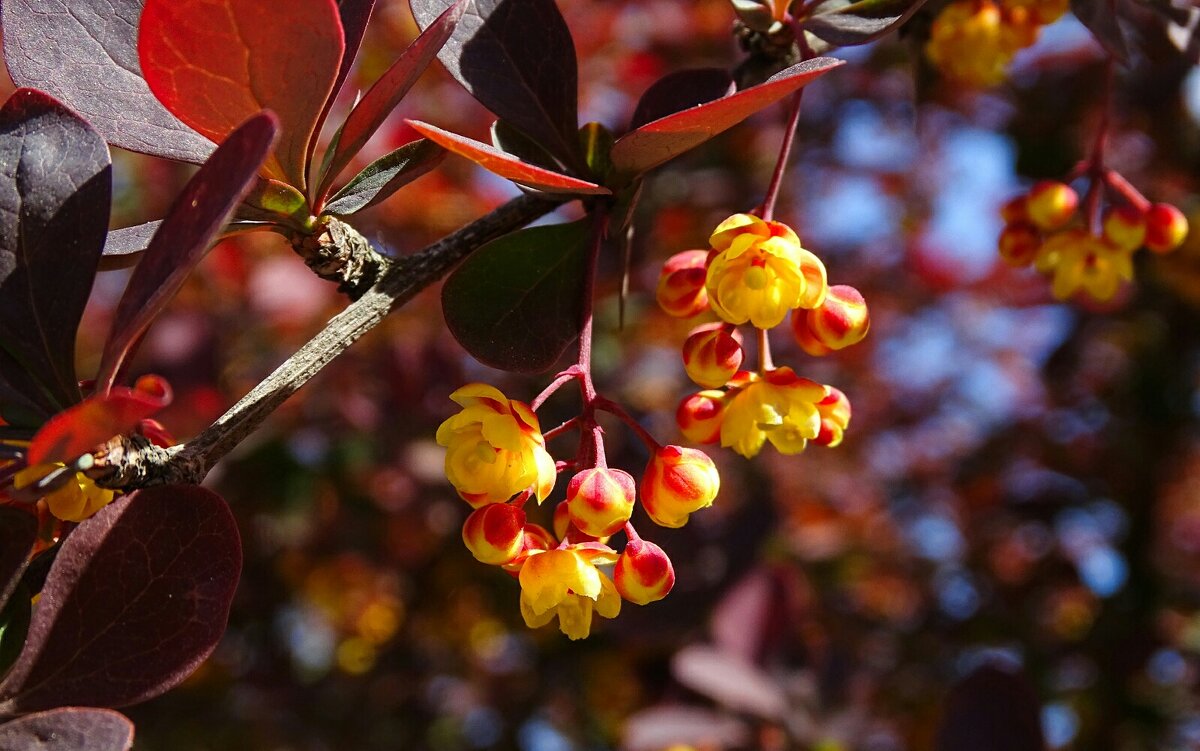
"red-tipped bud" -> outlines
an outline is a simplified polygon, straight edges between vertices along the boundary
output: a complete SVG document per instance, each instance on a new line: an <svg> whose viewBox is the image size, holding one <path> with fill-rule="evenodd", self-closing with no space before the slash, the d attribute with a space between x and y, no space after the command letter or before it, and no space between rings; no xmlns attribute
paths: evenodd
<svg viewBox="0 0 1200 751"><path fill-rule="evenodd" d="M706 388L718 388L726 383L740 368L744 355L742 347L735 329L724 323L714 323L699 327L692 332L683 345L682 356L685 370L690 378L699 385Z"/></svg>
<svg viewBox="0 0 1200 751"><path fill-rule="evenodd" d="M702 250L692 250L675 254L666 261L660 274L656 295L660 307L668 314L676 317L685 318L696 315L708 309L709 305L705 286L708 251Z"/></svg>
<svg viewBox="0 0 1200 751"><path fill-rule="evenodd" d="M1130 205L1110 206L1105 212L1103 219L1103 237L1120 250L1127 252L1132 252L1142 246L1145 241L1147 232L1145 213Z"/></svg>
<svg viewBox="0 0 1200 751"><path fill-rule="evenodd" d="M1146 214L1146 230L1145 245L1152 251L1158 253L1167 253L1179 247L1188 234L1188 221L1184 214L1176 207L1170 204L1162 203L1157 203L1152 205Z"/></svg>
<svg viewBox="0 0 1200 751"><path fill-rule="evenodd" d="M1061 182L1046 180L1035 184L1028 195L1026 206L1030 221L1042 230L1051 231L1062 227L1068 223L1074 215L1079 203L1078 194L1069 186Z"/></svg>
<svg viewBox="0 0 1200 751"><path fill-rule="evenodd" d="M834 351L816 338L809 325L809 315L811 311L796 308L791 315L791 328L795 340L802 350L813 357L821 357L829 354Z"/></svg>
<svg viewBox="0 0 1200 751"><path fill-rule="evenodd" d="M812 336L820 345L829 350L839 350L858 343L867 335L870 325L869 311L863 297L856 288L845 285L837 285L830 288L824 302L805 316L807 327ZM793 329L799 325L793 320Z"/></svg>
<svg viewBox="0 0 1200 751"><path fill-rule="evenodd" d="M826 386L827 397L815 405L821 418L820 432L812 442L829 447L835 447L841 443L851 417L851 405L845 394L838 389L830 386Z"/></svg>
<svg viewBox="0 0 1200 751"><path fill-rule="evenodd" d="M670 445L659 449L647 464L641 485L642 504L650 518L661 526L674 528L683 526L691 513L712 505L719 489L720 479L714 463L706 454L698 450Z"/></svg>
<svg viewBox="0 0 1200 751"><path fill-rule="evenodd" d="M526 517L524 510L508 504L494 503L483 507L475 511L467 518L462 530L462 537L465 544L477 560L487 564L498 565L510 562L521 553L525 542L524 532Z"/></svg>
<svg viewBox="0 0 1200 751"><path fill-rule="evenodd" d="M1002 206L1000 213L1001 217L1005 224L1014 224L1020 222L1028 222L1029 218L1027 207L1027 200L1026 196L1022 195L1011 199Z"/></svg>
<svg viewBox="0 0 1200 751"><path fill-rule="evenodd" d="M679 406L676 413L676 420L684 436L691 442L705 444L718 442L720 435L720 431L724 413L726 397L724 392L716 390L705 390L686 397Z"/></svg>
<svg viewBox="0 0 1200 751"><path fill-rule="evenodd" d="M672 563L662 548L651 542L639 539L630 539L619 557L614 570L614 581L617 591L625 600L639 605L643 605L663 599L672 589L675 579Z"/></svg>
<svg viewBox="0 0 1200 751"><path fill-rule="evenodd" d="M1015 267L1024 267L1029 265L1034 261L1041 246L1042 240L1039 231L1031 224L1024 222L1020 222L1006 225L998 238L998 248L1000 257L1009 265Z"/></svg>
<svg viewBox="0 0 1200 751"><path fill-rule="evenodd" d="M566 502L571 520L580 531L595 537L605 537L621 529L631 516L636 493L634 478L623 470L604 467L596 467L576 473L568 485Z"/></svg>

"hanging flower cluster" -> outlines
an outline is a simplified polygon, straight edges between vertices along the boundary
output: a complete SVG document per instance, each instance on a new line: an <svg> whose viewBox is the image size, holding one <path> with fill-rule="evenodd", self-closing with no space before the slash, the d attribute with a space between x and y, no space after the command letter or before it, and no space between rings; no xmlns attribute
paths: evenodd
<svg viewBox="0 0 1200 751"><path fill-rule="evenodd" d="M1167 253L1177 248L1187 236L1187 219L1177 207L1164 203L1152 204L1116 173L1110 172L1089 188L1088 211L1079 212L1079 195L1067 184L1055 181L1039 181L1028 193L1010 200L1001 211L1005 224L998 241L999 253L1006 262L1016 267L1031 266L1052 277L1052 294L1063 301L1079 293L1098 301L1110 300L1123 283L1133 280L1132 256L1142 246L1156 253ZM1122 202L1102 207L1100 203L1105 188Z"/></svg>
<svg viewBox="0 0 1200 751"><path fill-rule="evenodd" d="M705 389L685 398L675 414L681 430L691 442L721 444L748 458L756 455L768 442L785 455L803 451L809 441L832 447L839 444L850 419L850 403L841 391L799 376L790 368L772 366L765 333L792 314L791 327L800 348L817 357L862 341L869 328L869 314L862 296L853 287L828 285L825 267L818 257L803 247L795 232L788 225L747 214L735 214L719 224L710 237L711 251L693 250L676 254L665 263L657 287L657 301L668 314L686 319L710 311L720 320L695 328L683 345L684 368L692 380ZM760 367L754 371L743 369L744 349L737 327L748 323L758 332Z"/></svg>
<svg viewBox="0 0 1200 751"><path fill-rule="evenodd" d="M1003 81L1007 67L1017 52L1035 43L1041 27L1059 19L1067 10L1069 0L956 0L942 9L933 23L925 51L927 57L945 76L964 84L977 87L993 86Z"/></svg>
<svg viewBox="0 0 1200 751"><path fill-rule="evenodd" d="M520 608L528 627L539 627L557 618L560 630L573 640L588 636L594 615L613 619L620 611L622 600L642 605L664 598L673 587L675 576L671 561L660 546L642 539L630 521L639 494L644 509L654 522L665 527L681 527L694 512L712 505L719 488L719 476L711 458L696 449L659 445L614 404L592 392L589 376L577 367L563 373L543 394L543 399L565 381L579 377L587 382L584 413L570 422L583 433L576 459L557 463L550 457L534 408L484 384L468 384L450 395L463 409L440 425L436 441L446 448L445 473L462 498L475 509L461 530L464 543L478 561L501 567L518 578L521 587ZM593 409L607 409L628 420L652 451L639 485L630 473L606 465L602 434L594 419ZM527 519L524 505L533 497L539 504L549 496L559 471L576 470L566 486L566 498L554 509L552 531ZM619 553L609 545L611 536L623 531L627 540Z"/></svg>

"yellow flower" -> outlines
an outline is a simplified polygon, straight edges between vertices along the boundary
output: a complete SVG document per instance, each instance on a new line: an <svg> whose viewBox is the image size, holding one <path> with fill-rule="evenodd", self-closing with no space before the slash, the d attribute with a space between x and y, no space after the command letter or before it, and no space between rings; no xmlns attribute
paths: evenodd
<svg viewBox="0 0 1200 751"><path fill-rule="evenodd" d="M54 516L65 521L78 522L88 518L112 501L115 495L114 491L98 487L88 476L77 472L62 485L44 496L48 508ZM61 463L35 465L20 471L14 477L14 487L18 490L36 483L54 470L66 466Z"/></svg>
<svg viewBox="0 0 1200 751"><path fill-rule="evenodd" d="M1036 37L1038 27L1028 13L1016 13L1001 9L993 0L960 0L945 7L934 21L925 50L927 57L948 77L968 85L980 87L996 85L1004 79L1005 69L1017 51L1033 43Z"/></svg>
<svg viewBox="0 0 1200 751"><path fill-rule="evenodd" d="M817 438L821 430L821 415L816 405L827 397L824 385L797 376L789 367L768 371L765 376L747 373L739 374L731 384L738 387L726 407L721 429L721 444L748 458L757 455L766 441L770 441L781 454L795 454L804 450L808 441Z"/></svg>
<svg viewBox="0 0 1200 751"><path fill-rule="evenodd" d="M476 508L492 503L502 502L527 489L535 494L539 502L548 496L556 479L555 462L546 450L537 417L525 403L508 399L496 388L483 384L469 384L454 392L450 398L462 406L462 410L442 423L436 434L437 443L447 448L444 473L462 498Z"/></svg>
<svg viewBox="0 0 1200 751"><path fill-rule="evenodd" d="M621 599L612 581L597 569L597 565L614 563L617 558L616 552L599 543L585 543L564 548L530 553L520 568L519 581L522 589L520 607L526 624L531 628L543 626L558 616L560 630L572 640L588 637L594 612L605 618L615 618L620 611Z"/></svg>
<svg viewBox="0 0 1200 751"><path fill-rule="evenodd" d="M750 321L756 328L767 329L776 326L795 308L815 308L824 300L827 289L826 272L822 262L813 254L802 247L796 234L784 224L765 221L752 215L736 214L718 225L709 241L717 252L709 263L706 284L710 306L723 321L739 325Z"/></svg>
<svg viewBox="0 0 1200 751"><path fill-rule="evenodd" d="M1105 239L1091 234L1081 228L1057 233L1044 243L1035 264L1039 270L1053 273L1052 292L1057 299L1063 300L1082 290L1097 301L1109 300L1114 296L1122 280L1129 281L1133 278L1131 252L1120 249Z"/></svg>

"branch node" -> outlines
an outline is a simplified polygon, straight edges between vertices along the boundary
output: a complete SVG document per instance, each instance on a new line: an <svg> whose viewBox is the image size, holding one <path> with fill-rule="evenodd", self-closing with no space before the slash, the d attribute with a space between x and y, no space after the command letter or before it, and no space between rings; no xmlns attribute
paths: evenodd
<svg viewBox="0 0 1200 751"><path fill-rule="evenodd" d="M338 283L339 290L354 300L358 299L372 286L376 283L392 262L373 248L367 239L350 225L334 217L324 217L314 234L293 234L291 241L294 249L314 272L323 279Z"/></svg>

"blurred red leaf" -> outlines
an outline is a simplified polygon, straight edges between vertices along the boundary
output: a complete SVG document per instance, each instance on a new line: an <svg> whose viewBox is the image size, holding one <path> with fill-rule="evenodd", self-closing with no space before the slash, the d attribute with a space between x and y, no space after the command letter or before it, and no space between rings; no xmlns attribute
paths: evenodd
<svg viewBox="0 0 1200 751"><path fill-rule="evenodd" d="M34 437L29 448L28 461L30 465L72 460L112 437L133 431L142 420L156 413L171 402L172 394L167 382L157 376L148 375L140 378L134 388L114 387L107 395L96 393L55 416L42 427Z"/></svg>
<svg viewBox="0 0 1200 751"><path fill-rule="evenodd" d="M126 751L132 747L135 726L125 716L112 710L81 707L65 707L20 717L0 726L0 749L7 751Z"/></svg>
<svg viewBox="0 0 1200 751"><path fill-rule="evenodd" d="M292 0L285 4L264 3L258 0L147 0L140 20L138 50L143 74L151 89L172 113L210 139L221 142L243 121L267 108L279 117L281 135L273 155L265 164L264 173L304 190L310 141L338 74L344 49L343 31L335 0Z"/></svg>
<svg viewBox="0 0 1200 751"><path fill-rule="evenodd" d="M80 525L66 538L49 572L23 651L0 687L0 713L9 714L37 711L71 704L106 707L129 705L157 696L186 678L212 651L224 631L241 568L242 552L236 525L225 501L207 489L188 485L170 485L140 490L116 500Z"/></svg>
<svg viewBox="0 0 1200 751"><path fill-rule="evenodd" d="M612 151L612 161L616 171L632 178L697 146L806 85L829 70L842 65L844 61L822 57L805 61L782 71L761 84L708 103L698 105L640 126L617 140Z"/></svg>
<svg viewBox="0 0 1200 751"><path fill-rule="evenodd" d="M420 121L406 120L408 124L428 139L452 152L469 159L489 171L522 185L552 193L589 194L609 194L610 190L596 184L544 169L524 162L491 146L439 128Z"/></svg>
<svg viewBox="0 0 1200 751"><path fill-rule="evenodd" d="M680 683L734 710L746 712L765 719L780 719L788 713L788 701L783 689L758 667L734 654L703 645L685 647L675 655L672 661L672 673Z"/></svg>
<svg viewBox="0 0 1200 751"><path fill-rule="evenodd" d="M652 707L630 716L624 724L621 748L625 751L655 751L678 746L693 746L699 748L746 748L751 736L748 725L740 720L708 710L690 707Z"/></svg>
<svg viewBox="0 0 1200 751"><path fill-rule="evenodd" d="M260 113L243 124L229 136L191 179L177 198L156 232L130 279L116 311L97 377L98 390L101 394L109 389L135 343L182 285L186 277L205 255L230 215L256 179L256 174L269 152L279 124L271 113Z"/></svg>

